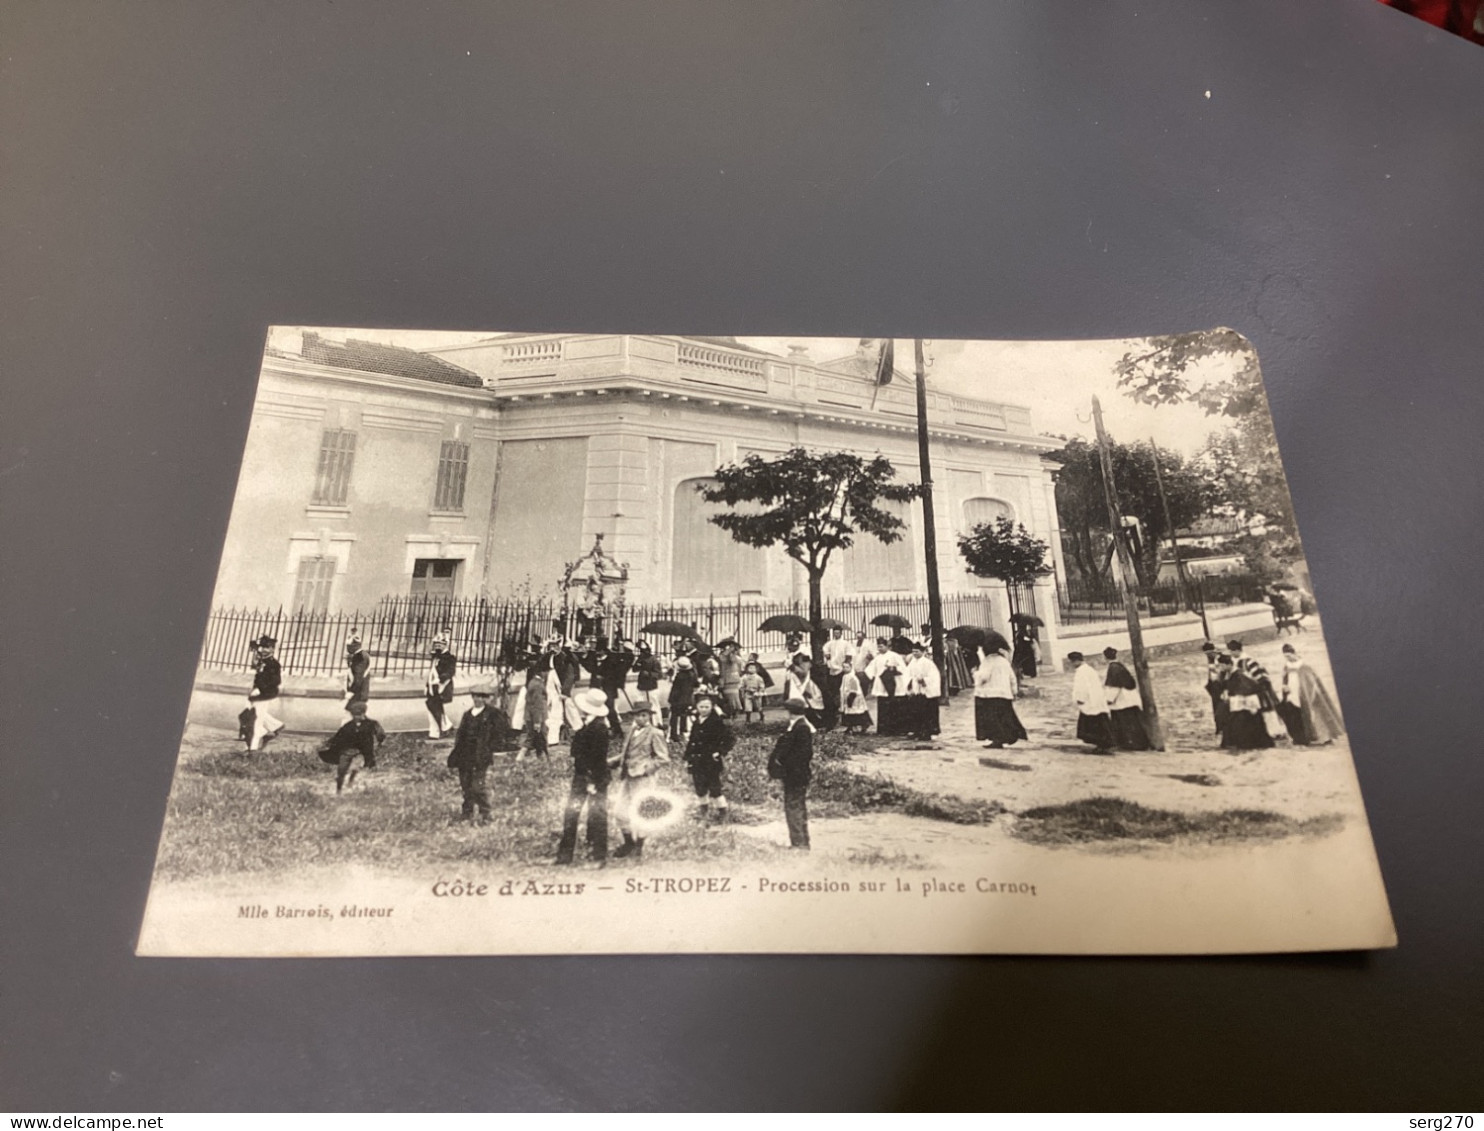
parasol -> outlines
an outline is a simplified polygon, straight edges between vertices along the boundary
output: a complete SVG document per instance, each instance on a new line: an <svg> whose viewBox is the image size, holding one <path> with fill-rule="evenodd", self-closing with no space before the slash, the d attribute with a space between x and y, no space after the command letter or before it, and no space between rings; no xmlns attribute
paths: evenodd
<svg viewBox="0 0 1484 1131"><path fill-rule="evenodd" d="M912 622L898 614L890 613L883 613L875 617L869 623L873 625L888 627L901 630L912 628Z"/></svg>
<svg viewBox="0 0 1484 1131"><path fill-rule="evenodd" d="M669 636L682 636L700 640L699 635L693 627L674 620L661 619L648 623L639 630L639 634L651 634Z"/></svg>
<svg viewBox="0 0 1484 1131"><path fill-rule="evenodd" d="M823 630L828 631L832 631L837 628L844 632L852 631L851 626L837 619L830 617L822 617L819 622L819 627Z"/></svg>
<svg viewBox="0 0 1484 1131"><path fill-rule="evenodd" d="M893 652L899 655L904 656L910 655L917 646L913 641L904 636L898 636L891 640L888 647Z"/></svg>
<svg viewBox="0 0 1484 1131"><path fill-rule="evenodd" d="M778 632L787 633L792 632L807 633L811 631L811 624L804 618L794 614L779 614L766 618L759 627L759 632Z"/></svg>
<svg viewBox="0 0 1484 1131"><path fill-rule="evenodd" d="M946 632L945 636L953 639L966 649L979 649L986 653L1009 649L1009 644L1001 634L995 630L971 625L960 625Z"/></svg>

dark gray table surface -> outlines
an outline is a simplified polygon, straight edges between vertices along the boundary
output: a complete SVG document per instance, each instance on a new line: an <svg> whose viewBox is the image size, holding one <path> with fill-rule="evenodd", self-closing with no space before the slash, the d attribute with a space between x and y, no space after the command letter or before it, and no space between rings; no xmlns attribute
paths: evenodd
<svg viewBox="0 0 1484 1131"><path fill-rule="evenodd" d="M0 6L0 613L0 1108L123 1111L343 1107L1092 1107L1477 1109L1484 1019L1480 697L1484 266L1484 52L1366 0L1037 3L296 3L10 3ZM1261 355L1402 946L1371 955L1165 960L729 957L239 962L136 960L132 952L251 405L263 331L268 324L1014 338L1123 336L1231 324L1251 337Z"/></svg>

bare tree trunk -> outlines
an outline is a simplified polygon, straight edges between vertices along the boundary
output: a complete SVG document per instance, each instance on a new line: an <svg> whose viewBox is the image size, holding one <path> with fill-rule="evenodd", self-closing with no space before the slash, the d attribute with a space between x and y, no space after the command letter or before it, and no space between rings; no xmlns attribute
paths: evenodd
<svg viewBox="0 0 1484 1131"><path fill-rule="evenodd" d="M813 661L813 668L816 673L822 671L823 659L823 644L827 635L818 625L822 617L822 586L823 570L812 568L808 569L809 601L808 618L812 627L811 634L811 653Z"/></svg>

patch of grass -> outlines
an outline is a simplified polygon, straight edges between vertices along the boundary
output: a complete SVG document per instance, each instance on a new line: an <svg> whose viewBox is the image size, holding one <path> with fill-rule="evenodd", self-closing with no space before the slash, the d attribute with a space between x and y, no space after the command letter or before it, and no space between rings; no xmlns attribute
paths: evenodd
<svg viewBox="0 0 1484 1131"><path fill-rule="evenodd" d="M1244 809L1189 813L1155 809L1118 798L1094 797L1059 805L1037 807L1020 813L1011 833L1022 841L1043 846L1146 842L1165 843L1209 843L1278 839L1291 836L1321 836L1336 832L1343 822L1339 816L1331 815L1299 820L1271 811Z"/></svg>
<svg viewBox="0 0 1484 1131"><path fill-rule="evenodd" d="M165 879L282 871L335 864L410 867L498 861L514 867L549 863L554 857L570 778L570 755L559 747L548 760L497 758L488 777L493 812L489 825L451 823L462 805L456 777L446 766L449 743L429 743L414 735L394 735L381 747L376 771L361 770L353 789L336 796L333 768L318 760L316 740L296 737L275 741L265 751L244 755L239 744L219 736L193 738L186 747L170 799L156 874ZM739 827L781 820L781 787L766 777L767 758L784 726L783 722L738 726L736 743L727 761L724 789L732 807L726 824L703 824L690 815L646 844L644 859L696 861L770 859L774 849ZM830 734L818 735L810 807L819 818L883 811L962 824L986 824L1004 812L998 805L926 793L902 787L882 775L860 775L849 768L848 755L876 748L877 737ZM676 750L676 760L659 774L658 784L690 800L693 792ZM610 846L619 844L619 833L610 813Z"/></svg>

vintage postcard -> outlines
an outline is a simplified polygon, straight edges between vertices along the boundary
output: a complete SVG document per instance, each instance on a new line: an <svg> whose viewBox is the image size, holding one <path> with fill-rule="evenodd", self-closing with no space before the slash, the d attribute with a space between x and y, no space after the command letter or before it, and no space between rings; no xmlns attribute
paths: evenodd
<svg viewBox="0 0 1484 1131"><path fill-rule="evenodd" d="M1220 329L1124 341L1003 342L276 328L271 330L138 948L144 956L295 956L717 952L1162 954L1373 948L1396 943L1255 353L1237 332Z"/></svg>

